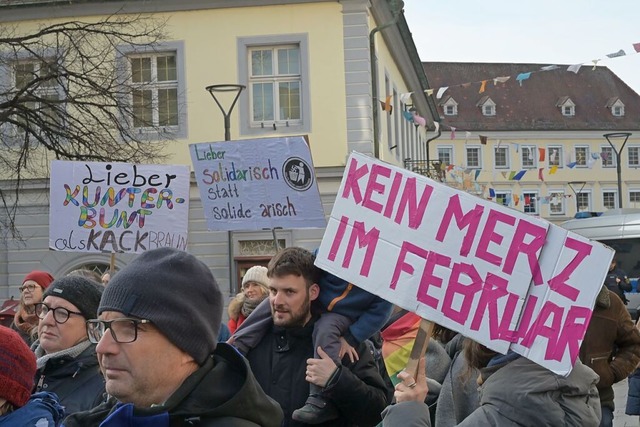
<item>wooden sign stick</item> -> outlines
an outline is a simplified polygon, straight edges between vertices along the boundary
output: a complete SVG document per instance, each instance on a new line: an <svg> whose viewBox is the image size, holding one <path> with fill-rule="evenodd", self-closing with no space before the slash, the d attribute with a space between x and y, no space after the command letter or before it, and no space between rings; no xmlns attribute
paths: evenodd
<svg viewBox="0 0 640 427"><path fill-rule="evenodd" d="M111 252L109 269L109 273L112 277L114 275L115 265L115 252Z"/></svg>
<svg viewBox="0 0 640 427"><path fill-rule="evenodd" d="M425 354L434 326L433 322L423 319L422 319L415 339L405 371L412 375L415 381L417 378L419 361Z"/></svg>

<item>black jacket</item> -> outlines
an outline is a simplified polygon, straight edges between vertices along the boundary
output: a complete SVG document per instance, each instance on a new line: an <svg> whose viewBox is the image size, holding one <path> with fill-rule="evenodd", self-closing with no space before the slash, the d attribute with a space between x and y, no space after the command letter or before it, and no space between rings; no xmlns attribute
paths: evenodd
<svg viewBox="0 0 640 427"><path fill-rule="evenodd" d="M35 377L35 392L49 392L57 394L61 404L65 407L65 413L68 414L91 409L103 402L105 398L105 383L99 368L94 343L75 358L67 357L54 358L47 361L44 367L38 370Z"/></svg>
<svg viewBox="0 0 640 427"><path fill-rule="evenodd" d="M219 343L213 355L195 372L187 378L173 395L164 404L150 408L134 408L133 417L149 417L168 412L171 426L207 427L211 426L250 427L279 427L282 419L282 412L277 403L268 397L259 386L249 368L247 361L233 348L225 343ZM108 401L90 411L70 415L63 424L66 427L98 427L116 408L117 400L111 397Z"/></svg>
<svg viewBox="0 0 640 427"><path fill-rule="evenodd" d="M271 325L270 329L264 336L258 345L248 352L247 358L258 381L267 394L277 401L283 409L285 416L284 426L307 426L291 419L292 412L304 405L309 393L309 383L305 380L306 360L314 357L312 334L315 317L304 327L287 329ZM366 343L361 343L358 347L359 360L352 365L346 357L336 382L323 390L323 395L329 398L337 407L342 416L338 419L329 422L321 426L376 426L381 420L380 414L391 398Z"/></svg>

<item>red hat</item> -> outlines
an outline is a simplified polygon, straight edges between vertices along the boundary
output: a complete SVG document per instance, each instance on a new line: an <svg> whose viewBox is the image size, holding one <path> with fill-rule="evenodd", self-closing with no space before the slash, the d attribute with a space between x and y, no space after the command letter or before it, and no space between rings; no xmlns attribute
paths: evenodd
<svg viewBox="0 0 640 427"><path fill-rule="evenodd" d="M17 332L4 326L0 326L0 397L5 399L17 408L24 406L30 398L34 383L34 379L36 372L36 359L35 355L29 348Z"/></svg>
<svg viewBox="0 0 640 427"><path fill-rule="evenodd" d="M26 281L30 280L34 281L44 289L46 289L54 280L53 276L46 271L34 270L26 275L23 281L23 285Z"/></svg>

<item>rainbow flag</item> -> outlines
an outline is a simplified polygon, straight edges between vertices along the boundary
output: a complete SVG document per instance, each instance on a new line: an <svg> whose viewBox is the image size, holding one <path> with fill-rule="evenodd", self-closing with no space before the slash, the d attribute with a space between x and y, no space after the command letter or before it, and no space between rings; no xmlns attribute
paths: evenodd
<svg viewBox="0 0 640 427"><path fill-rule="evenodd" d="M406 367L422 318L411 312L407 312L381 332L383 340L382 351L387 372L394 386L398 383L397 374Z"/></svg>

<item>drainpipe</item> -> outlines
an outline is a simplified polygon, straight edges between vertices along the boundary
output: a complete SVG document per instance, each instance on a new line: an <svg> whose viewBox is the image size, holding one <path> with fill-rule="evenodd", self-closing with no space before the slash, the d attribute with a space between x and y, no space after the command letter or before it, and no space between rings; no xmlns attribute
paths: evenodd
<svg viewBox="0 0 640 427"><path fill-rule="evenodd" d="M379 137L378 137L380 125L379 124L378 90L378 80L377 65L375 55L375 34L380 31L397 23L405 3L401 0L390 0L393 16L392 20L384 24L378 26L371 30L369 37L371 71L372 89L373 109L372 113L373 123L373 133L374 157L378 159L380 158L379 147Z"/></svg>
<svg viewBox="0 0 640 427"><path fill-rule="evenodd" d="M434 140L440 137L441 135L441 129L442 128L438 127L438 132L434 137L427 139L426 144L426 154L427 166L428 168L432 167L430 165L429 143Z"/></svg>

